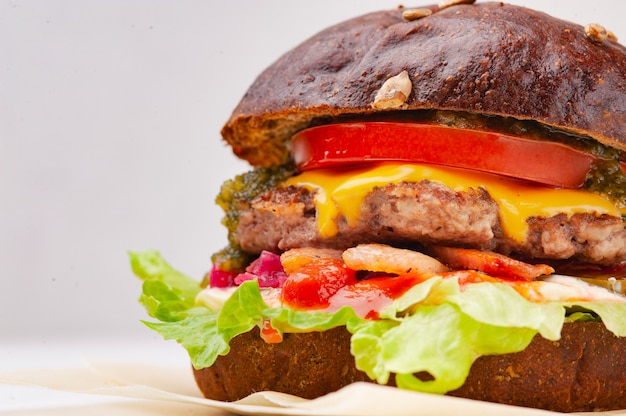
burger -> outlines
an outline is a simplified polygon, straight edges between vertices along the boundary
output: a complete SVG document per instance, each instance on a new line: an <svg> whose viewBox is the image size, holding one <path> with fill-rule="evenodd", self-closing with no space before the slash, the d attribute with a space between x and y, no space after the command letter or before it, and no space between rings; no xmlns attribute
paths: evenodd
<svg viewBox="0 0 626 416"><path fill-rule="evenodd" d="M236 156L249 162L252 170L224 183L216 200L225 212L223 223L228 231L228 246L213 255L210 271L200 282L175 271L156 251L131 253L132 268L144 282L141 300L153 320L146 325L188 349L198 387L207 398L233 402L254 392L271 390L314 399L355 382L372 382L404 389L563 412L626 409L626 298L623 286L626 273L626 49L601 25L580 26L530 9L499 3L456 2L434 6L388 10L357 17L323 30L282 56L254 81L221 131Z"/></svg>

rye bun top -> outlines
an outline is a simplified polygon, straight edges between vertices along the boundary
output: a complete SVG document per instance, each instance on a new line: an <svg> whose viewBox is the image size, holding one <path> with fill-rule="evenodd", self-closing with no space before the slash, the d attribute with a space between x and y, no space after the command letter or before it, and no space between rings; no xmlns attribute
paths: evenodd
<svg viewBox="0 0 626 416"><path fill-rule="evenodd" d="M339 115L426 109L447 110L534 120L557 129L593 138L606 144L626 151L626 49L600 26L586 27L552 17L544 13L521 7L499 3L460 4L442 9L435 6L424 7L433 14L413 20L402 8L368 14L337 24L318 33L281 57L255 80L222 130L223 139L231 145L235 154L253 165L270 165L284 162L288 156L288 142L294 133L310 125ZM380 96L387 89L388 96Z"/></svg>

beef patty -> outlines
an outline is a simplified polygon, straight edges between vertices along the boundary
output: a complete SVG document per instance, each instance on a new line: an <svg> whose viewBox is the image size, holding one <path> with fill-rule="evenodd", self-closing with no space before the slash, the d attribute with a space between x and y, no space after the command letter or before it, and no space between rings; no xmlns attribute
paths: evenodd
<svg viewBox="0 0 626 416"><path fill-rule="evenodd" d="M292 186L275 188L258 196L241 212L235 238L246 252L257 253L266 250L277 252L299 247L326 247L344 249L366 241L400 245L423 244L439 244L481 249L544 259L574 259L586 262L609 265L619 263L626 259L626 231L622 217L577 213L570 216L562 214L547 218L533 217L528 219L528 235L525 241L519 242L505 236L500 225L498 205L483 188L460 192L427 180L415 183L390 184L373 190L368 194L362 204L358 221L350 226L342 216L336 219L338 234L329 239L320 236L316 222L316 209L313 201L314 191Z"/></svg>

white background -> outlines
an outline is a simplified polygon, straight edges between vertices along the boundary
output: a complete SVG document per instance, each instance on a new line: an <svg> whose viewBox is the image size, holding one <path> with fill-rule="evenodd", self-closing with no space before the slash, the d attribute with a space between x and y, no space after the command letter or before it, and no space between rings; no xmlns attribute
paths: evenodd
<svg viewBox="0 0 626 416"><path fill-rule="evenodd" d="M81 355L126 353L146 359L158 359L162 347L174 352L138 321L146 317L137 300L141 283L131 274L126 251L157 248L174 267L199 279L210 267L210 255L226 243L226 232L220 224L222 213L212 202L223 180L249 169L221 143L219 132L235 105L258 73L288 49L328 25L371 10L396 7L400 1L370 0L261 1L57 0L0 0L0 369L39 365L52 357L70 361ZM514 1L582 24L599 22L611 30L622 40L626 40L626 2L598 0L527 1Z"/></svg>

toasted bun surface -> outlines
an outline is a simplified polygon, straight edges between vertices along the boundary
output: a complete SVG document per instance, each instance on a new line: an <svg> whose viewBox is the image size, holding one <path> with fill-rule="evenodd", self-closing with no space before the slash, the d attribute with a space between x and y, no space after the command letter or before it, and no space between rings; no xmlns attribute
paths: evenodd
<svg viewBox="0 0 626 416"><path fill-rule="evenodd" d="M626 406L626 338L615 337L600 323L577 322L564 325L561 341L553 342L537 336L527 349L519 353L494 356L482 356L473 365L466 383L450 395L492 402L566 412L622 409ZM354 360L350 353L350 334L343 327L323 332L286 334L283 343L268 344L254 331L236 337L231 343L231 350L228 355L220 357L212 367L194 371L197 383L205 396L212 399L234 401L255 392L267 390L289 393L312 399L331 392L356 381L370 381L366 375L355 368Z"/></svg>
<svg viewBox="0 0 626 416"><path fill-rule="evenodd" d="M284 55L262 73L248 90L222 131L223 138L231 145L235 154L256 166L283 163L288 157L288 142L293 133L314 123L327 122L328 118L348 114L367 114L379 111L372 108L376 94L387 79L407 70L413 88L402 110L437 109L510 117L523 120L534 120L557 129L592 137L606 144L626 151L626 49L610 37L598 43L587 36L583 27L526 8L498 3L481 3L472 5L459 5L440 10L432 5L433 15L412 22L402 18L402 9L372 13L338 24L319 33Z"/></svg>

